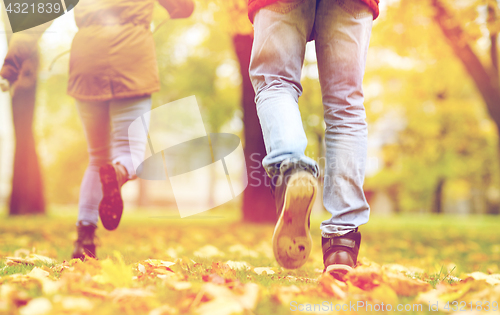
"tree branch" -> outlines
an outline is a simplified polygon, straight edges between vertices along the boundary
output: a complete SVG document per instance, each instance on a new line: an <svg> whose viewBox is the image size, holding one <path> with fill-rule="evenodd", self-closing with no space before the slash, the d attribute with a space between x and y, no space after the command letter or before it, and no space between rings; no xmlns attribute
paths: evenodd
<svg viewBox="0 0 500 315"><path fill-rule="evenodd" d="M498 53L497 44L498 32L491 32L490 30L490 56L494 70L495 70L495 76L498 80ZM488 3L488 23L495 23L497 18L497 13L498 7L494 7L494 5L497 5L495 1Z"/></svg>
<svg viewBox="0 0 500 315"><path fill-rule="evenodd" d="M485 102L490 115L500 130L500 88L497 76L492 75L483 65L468 43L464 41L465 35L458 22L456 21L439 0L430 0L435 9L435 14L434 18L447 39L455 54L460 60L474 81L476 86L480 92Z"/></svg>

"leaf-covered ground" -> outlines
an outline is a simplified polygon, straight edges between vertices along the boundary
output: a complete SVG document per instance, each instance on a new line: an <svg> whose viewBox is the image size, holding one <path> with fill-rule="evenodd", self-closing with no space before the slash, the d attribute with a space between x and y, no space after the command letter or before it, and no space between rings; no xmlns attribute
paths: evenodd
<svg viewBox="0 0 500 315"><path fill-rule="evenodd" d="M73 241L76 237L72 208L66 214L59 212L46 217L1 218L0 226L0 314L183 314L286 314L301 310L313 313L368 314L391 308L391 313L417 314L437 314L441 313L474 314L480 308L488 314L498 313L500 296L500 217L442 217L420 216L382 218L373 217L368 225L362 227L362 247L360 253L360 266L347 276L346 283L322 274L322 259L318 226L323 217L314 217L312 221L314 244L313 252L305 266L297 270L285 270L278 266L272 255L271 238L274 226L240 223L236 217L202 216L195 219L179 219L174 216L159 216L149 213L126 213L118 230L111 232L99 228L98 260L79 261L70 259Z"/></svg>

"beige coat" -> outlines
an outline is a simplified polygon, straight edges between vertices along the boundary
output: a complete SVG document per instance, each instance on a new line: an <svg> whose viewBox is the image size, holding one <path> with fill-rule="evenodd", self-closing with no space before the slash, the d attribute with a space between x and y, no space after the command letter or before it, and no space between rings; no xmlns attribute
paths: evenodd
<svg viewBox="0 0 500 315"><path fill-rule="evenodd" d="M134 97L148 95L159 90L159 76L157 67L154 42L150 28L155 0L80 0L74 11L76 23L79 29L73 40L71 48L68 90L68 94L80 100L105 100ZM20 32L13 35L3 67L0 71L0 75L12 83L16 81L22 68L23 61L28 59L30 55L36 53L36 46L42 30L51 24L47 23L39 27L39 32ZM171 18L178 18L187 17L193 12L193 2L189 0L158 0L159 3L169 11Z"/></svg>

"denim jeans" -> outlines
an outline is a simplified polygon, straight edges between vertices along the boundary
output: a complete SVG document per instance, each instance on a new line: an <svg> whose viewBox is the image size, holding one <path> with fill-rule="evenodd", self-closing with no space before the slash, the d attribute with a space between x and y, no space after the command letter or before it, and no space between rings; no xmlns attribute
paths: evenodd
<svg viewBox="0 0 500 315"><path fill-rule="evenodd" d="M307 140L303 127L297 101L303 90L300 81L306 42L314 37L315 43L324 110L326 151L326 166L324 178L323 204L332 216L321 224L322 236L327 237L340 236L368 222L370 209L363 192L367 147L367 129L362 84L373 19L372 11L366 5L358 0L282 0L258 10L254 18L254 39L250 67L250 77L256 93L257 111L262 128L267 152L262 164L270 176L283 171L293 162L308 166L315 176L318 172L317 162L305 156Z"/></svg>
<svg viewBox="0 0 500 315"><path fill-rule="evenodd" d="M92 224L97 225L98 219L98 207L102 197L102 191L98 168L108 163L119 163L125 167L131 180L136 178L135 170L132 161L132 155L137 160L142 161L145 153L147 138L140 135L129 137L128 132L129 125L137 118L151 110L151 96L104 101L76 101L77 106L84 129L88 145L89 163L84 175L80 189L78 221L85 225ZM145 119L149 120L149 115L144 115Z"/></svg>

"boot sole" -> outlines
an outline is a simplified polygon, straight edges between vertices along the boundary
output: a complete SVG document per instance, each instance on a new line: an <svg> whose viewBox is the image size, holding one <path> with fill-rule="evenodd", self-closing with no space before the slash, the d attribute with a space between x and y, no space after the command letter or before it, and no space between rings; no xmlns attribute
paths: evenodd
<svg viewBox="0 0 500 315"><path fill-rule="evenodd" d="M341 264L331 264L333 265L329 265L326 269L325 272L330 274L335 278L340 281L344 281L344 277L349 271L353 270L353 268L347 265Z"/></svg>
<svg viewBox="0 0 500 315"><path fill-rule="evenodd" d="M105 165L99 169L100 179L101 180L103 197L99 205L99 214L101 222L106 230L113 230L117 228L119 224L123 211L123 201L121 195L120 188L114 167L111 165Z"/></svg>
<svg viewBox="0 0 500 315"><path fill-rule="evenodd" d="M83 261L88 257L95 259L96 259L95 251L96 253L95 245L91 245L93 246L83 246L83 252L77 254L73 253L72 256L73 259L79 259Z"/></svg>
<svg viewBox="0 0 500 315"><path fill-rule="evenodd" d="M284 205L274 231L273 238L273 249L274 255L278 263L285 268L290 269L295 269L304 265L311 251L312 245L312 238L310 234L309 219L317 189L317 180L309 173L304 171L295 174L290 177L285 194Z"/></svg>

